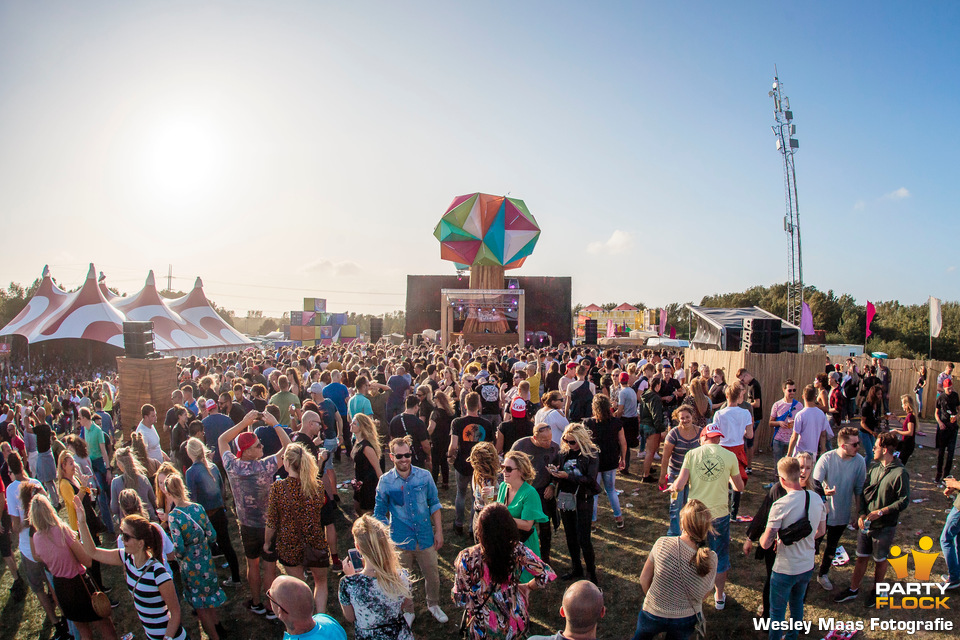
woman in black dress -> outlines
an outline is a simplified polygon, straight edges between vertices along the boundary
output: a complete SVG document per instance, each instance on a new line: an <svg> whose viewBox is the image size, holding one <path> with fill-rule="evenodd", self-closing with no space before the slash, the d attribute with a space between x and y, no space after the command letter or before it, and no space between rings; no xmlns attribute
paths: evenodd
<svg viewBox="0 0 960 640"><path fill-rule="evenodd" d="M591 524L593 509L593 498L600 490L597 481L599 466L599 450L592 441L589 430L578 422L566 426L562 437L559 468L548 468L552 476L557 480L558 502L571 561L571 571L561 577L564 581L584 578L584 569L581 563L581 552L586 566L586 577L592 582L597 583L595 554L591 538Z"/></svg>
<svg viewBox="0 0 960 640"><path fill-rule="evenodd" d="M431 457L432 463L432 474L436 483L443 489L449 489L449 461L445 453L449 448L451 432L451 423L455 414L453 403L449 395L445 392L438 391L434 396L435 406L427 421L431 442L431 451L440 453Z"/></svg>
<svg viewBox="0 0 960 640"><path fill-rule="evenodd" d="M355 465L354 491L355 511L357 516L373 511L376 501L376 490L381 472L380 464L381 448L376 427L372 419L363 414L357 414L353 419L350 426L350 430L356 440L350 455Z"/></svg>

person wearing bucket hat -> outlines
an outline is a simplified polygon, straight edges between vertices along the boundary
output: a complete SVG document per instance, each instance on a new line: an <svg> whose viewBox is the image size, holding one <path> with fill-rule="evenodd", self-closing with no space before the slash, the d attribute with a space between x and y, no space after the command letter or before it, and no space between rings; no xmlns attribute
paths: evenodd
<svg viewBox="0 0 960 640"><path fill-rule="evenodd" d="M498 453L509 451L518 439L533 436L533 421L527 416L529 405L523 398L517 397L512 400L509 413L510 420L502 422L497 429L495 444Z"/></svg>
<svg viewBox="0 0 960 640"><path fill-rule="evenodd" d="M246 606L251 612L271 618L276 618L263 605L261 599L261 583L264 590L268 589L277 575L276 551L264 552L266 509L274 475L282 462L282 457L290 439L273 414L265 412L250 411L242 421L219 436L218 444L222 460L232 491L240 529L240 535L247 566L247 577L252 597ZM281 450L275 455L264 458L262 445L256 435L248 430L257 420L263 420L267 426L273 428L282 445ZM264 560L264 578L262 583L260 574L261 560ZM232 453L230 444L235 441L237 453Z"/></svg>
<svg viewBox="0 0 960 640"><path fill-rule="evenodd" d="M719 444L724 435L720 424L713 422L702 429L700 447L690 450L684 457L680 473L676 480L663 491L673 493L681 492L689 481L690 487L688 500L698 500L706 504L713 518L712 525L713 531L708 538L709 547L719 556L715 585L715 605L718 610L724 609L726 596L724 591L727 573L730 567L729 545L730 539L730 514L728 502L728 487L731 483L739 493L744 487L737 456Z"/></svg>

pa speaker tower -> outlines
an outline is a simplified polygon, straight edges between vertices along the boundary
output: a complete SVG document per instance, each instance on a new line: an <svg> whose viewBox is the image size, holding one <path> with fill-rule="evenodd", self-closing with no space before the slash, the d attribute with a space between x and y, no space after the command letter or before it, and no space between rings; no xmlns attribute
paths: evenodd
<svg viewBox="0 0 960 640"><path fill-rule="evenodd" d="M372 317L370 320L369 341L375 344L382 338L383 332L383 319L378 317Z"/></svg>
<svg viewBox="0 0 960 640"><path fill-rule="evenodd" d="M123 322L124 345L125 353L128 358L135 358L142 359L150 357L155 357L153 325L152 321Z"/></svg>
<svg viewBox="0 0 960 640"><path fill-rule="evenodd" d="M587 319L585 323L584 343L593 345L597 344L597 319Z"/></svg>

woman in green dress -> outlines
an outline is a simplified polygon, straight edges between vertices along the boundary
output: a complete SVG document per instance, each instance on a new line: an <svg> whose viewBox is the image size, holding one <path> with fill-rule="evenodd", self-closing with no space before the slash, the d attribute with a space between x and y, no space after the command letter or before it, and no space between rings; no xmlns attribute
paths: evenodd
<svg viewBox="0 0 960 640"><path fill-rule="evenodd" d="M216 533L203 507L198 504L189 501L189 494L180 474L169 474L163 483L163 491L171 511L166 515L170 536L180 561L181 575L184 581L184 597L196 611L203 629L211 640L217 640L224 631L220 623L217 608L225 603L226 597L218 581L217 571L212 559L209 543L216 539Z"/></svg>
<svg viewBox="0 0 960 640"><path fill-rule="evenodd" d="M540 548L537 523L547 522L548 518L543 512L540 498L536 490L529 483L536 475L529 456L525 453L511 450L505 454L502 469L504 481L499 488L497 501L505 505L518 526L521 542L539 558ZM521 577L521 583L533 578L525 573Z"/></svg>

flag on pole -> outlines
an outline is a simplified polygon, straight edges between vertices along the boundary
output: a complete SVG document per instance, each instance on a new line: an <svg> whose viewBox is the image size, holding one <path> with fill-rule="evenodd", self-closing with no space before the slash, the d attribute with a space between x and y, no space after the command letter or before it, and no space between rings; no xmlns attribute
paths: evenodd
<svg viewBox="0 0 960 640"><path fill-rule="evenodd" d="M803 335L806 336L815 334L812 313L809 306L806 302L802 302L802 309L800 327Z"/></svg>
<svg viewBox="0 0 960 640"><path fill-rule="evenodd" d="M934 338L939 337L942 327L941 302L938 298L930 297L929 301L930 311L930 336Z"/></svg>
<svg viewBox="0 0 960 640"><path fill-rule="evenodd" d="M615 327L614 322L611 318L607 320L606 335L607 338L611 338L615 337Z"/></svg>
<svg viewBox="0 0 960 640"><path fill-rule="evenodd" d="M666 330L667 316L667 309L661 309L660 312L659 335L663 336Z"/></svg>
<svg viewBox="0 0 960 640"><path fill-rule="evenodd" d="M670 326L670 336L669 334L670 339L676 339L676 329L674 326Z"/></svg>
<svg viewBox="0 0 960 640"><path fill-rule="evenodd" d="M870 327L873 320L876 314L876 310L874 304L867 300L866 309L866 338L869 338L872 334Z"/></svg>

